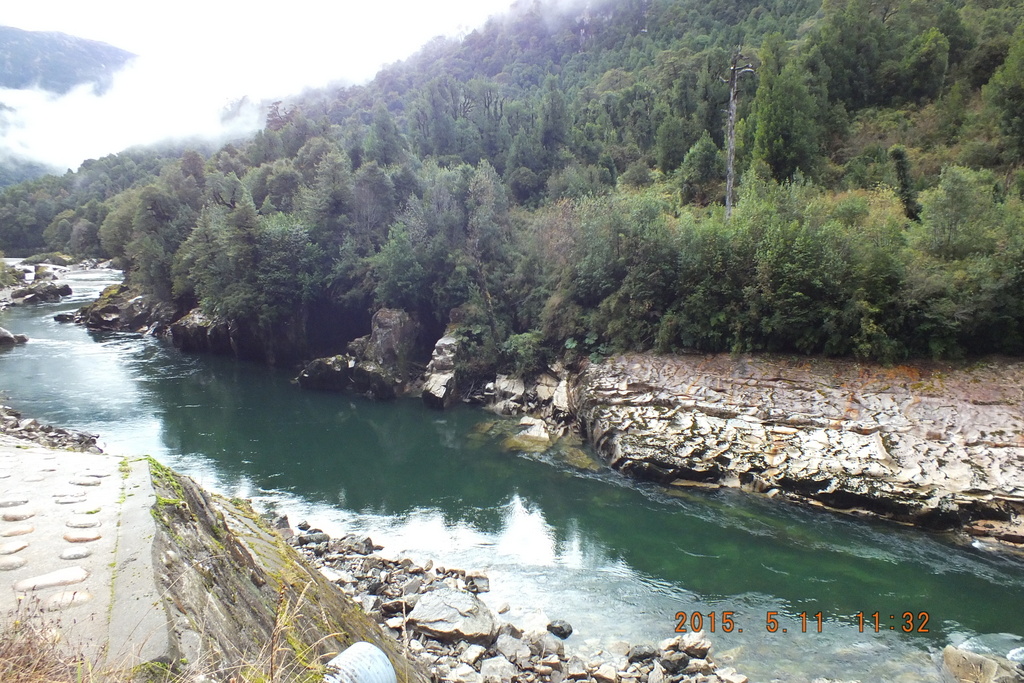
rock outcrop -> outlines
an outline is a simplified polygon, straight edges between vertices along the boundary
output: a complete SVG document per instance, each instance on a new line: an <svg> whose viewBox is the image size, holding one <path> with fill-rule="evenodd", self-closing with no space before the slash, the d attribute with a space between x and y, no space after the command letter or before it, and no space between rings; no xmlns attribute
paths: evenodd
<svg viewBox="0 0 1024 683"><path fill-rule="evenodd" d="M424 377L423 389L421 394L424 401L430 407L441 409L449 407L458 399L458 388L456 383L455 366L455 361L458 349L458 341L456 337L447 334L436 342L430 362L427 367Z"/></svg>
<svg viewBox="0 0 1024 683"><path fill-rule="evenodd" d="M11 305L24 305L59 302L66 296L70 296L73 292L70 286L65 283L58 283L51 280L45 280L23 287L15 289L10 293Z"/></svg>
<svg viewBox="0 0 1024 683"><path fill-rule="evenodd" d="M167 325L177 317L174 307L170 304L159 302L151 297L135 294L125 283L107 287L95 301L83 307L76 313L75 322L85 325L89 329L105 331L123 331L154 334L159 337L167 332Z"/></svg>
<svg viewBox="0 0 1024 683"><path fill-rule="evenodd" d="M304 388L320 390L352 390L380 400L390 400L408 392L416 378L413 363L420 326L405 312L395 309L382 309L373 314L371 335L353 340L348 346L349 353L316 359L306 364L296 381Z"/></svg>
<svg viewBox="0 0 1024 683"><path fill-rule="evenodd" d="M760 492L781 493L836 509L867 512L936 529L961 529L1015 543L1024 542L1024 410L1021 400L1024 364L996 360L967 369L936 365L890 369L847 362L760 356L672 356L628 355L590 366L574 380L571 403L584 434L614 468L631 476L670 485L706 485L739 487Z"/></svg>
<svg viewBox="0 0 1024 683"><path fill-rule="evenodd" d="M206 315L198 308L193 310L170 325L170 334L174 346L186 352L206 352L223 355L228 355L233 353L229 322Z"/></svg>

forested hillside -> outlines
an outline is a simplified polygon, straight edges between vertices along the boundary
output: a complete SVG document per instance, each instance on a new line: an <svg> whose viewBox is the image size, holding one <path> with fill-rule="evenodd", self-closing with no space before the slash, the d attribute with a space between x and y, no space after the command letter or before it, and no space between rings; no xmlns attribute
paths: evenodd
<svg viewBox="0 0 1024 683"><path fill-rule="evenodd" d="M414 313L435 338L453 322L465 349L464 375L501 368L527 373L551 358L632 349L768 350L845 355L891 362L905 358L1024 352L1024 27L1024 6L1011 0L805 0L753 1L625 0L576 6L524 2L460 40L437 40L362 86L316 93L271 107L265 129L208 156L161 157L137 151L86 163L79 172L11 187L0 196L0 247L9 251L57 250L122 259L133 287L190 309L245 322L267 338L286 327L297 341L293 357L334 351L367 331L371 311L396 306ZM730 217L725 210L730 65L737 71L736 201Z"/></svg>

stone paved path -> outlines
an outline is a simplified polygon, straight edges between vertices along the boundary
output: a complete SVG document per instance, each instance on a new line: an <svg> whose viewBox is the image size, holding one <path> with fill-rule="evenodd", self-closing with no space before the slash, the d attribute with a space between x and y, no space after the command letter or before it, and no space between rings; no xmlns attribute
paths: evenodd
<svg viewBox="0 0 1024 683"><path fill-rule="evenodd" d="M167 619L155 584L151 542L155 529L150 510L155 499L147 461L101 454L55 451L0 435L0 621L35 615L59 631L66 649L96 664L122 667L149 661L168 652Z"/></svg>

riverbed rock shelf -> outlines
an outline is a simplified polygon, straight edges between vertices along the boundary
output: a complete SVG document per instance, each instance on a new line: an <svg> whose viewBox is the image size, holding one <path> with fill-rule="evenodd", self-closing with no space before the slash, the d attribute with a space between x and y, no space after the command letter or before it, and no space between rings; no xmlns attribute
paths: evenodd
<svg viewBox="0 0 1024 683"><path fill-rule="evenodd" d="M297 533L292 531L286 518L279 518L274 525L327 579L341 588L404 647L407 656L424 666L434 681L456 683L533 683L537 682L622 683L746 683L748 679L731 667L717 665L711 656L712 645L703 632L688 633L653 644L625 645L589 653L569 652L564 641L574 630L566 621L555 620L528 632L495 614L478 596L489 591L489 580L483 573L435 566L431 560L419 566L410 559L392 560L377 554L382 548L366 537L351 535L333 539L329 535L302 522Z"/></svg>
<svg viewBox="0 0 1024 683"><path fill-rule="evenodd" d="M617 471L666 485L703 485L737 487L773 495L780 493L840 510L860 511L936 529L958 529L1016 544L1024 543L1024 364L996 359L968 368L933 364L891 369L854 363L764 356L658 356L638 354L615 357L591 366L574 378L570 403L585 436Z"/></svg>

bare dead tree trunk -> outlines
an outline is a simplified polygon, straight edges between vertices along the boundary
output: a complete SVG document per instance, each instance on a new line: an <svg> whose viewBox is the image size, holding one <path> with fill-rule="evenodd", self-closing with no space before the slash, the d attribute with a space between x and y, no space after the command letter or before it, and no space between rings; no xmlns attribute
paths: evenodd
<svg viewBox="0 0 1024 683"><path fill-rule="evenodd" d="M734 163L735 159L735 123L737 111L738 93L738 81L740 76L746 73L753 73L755 70L752 64L748 63L741 67L737 65L743 57L738 46L730 64L729 87L729 101L727 127L727 167L726 190L726 221L730 220L732 208L735 177Z"/></svg>

